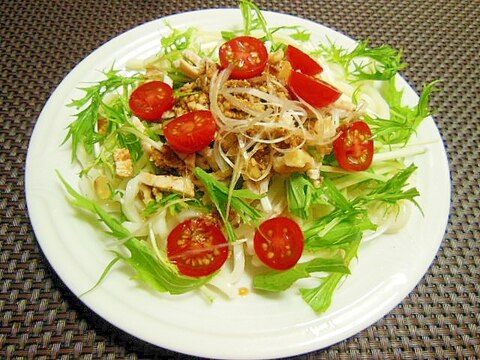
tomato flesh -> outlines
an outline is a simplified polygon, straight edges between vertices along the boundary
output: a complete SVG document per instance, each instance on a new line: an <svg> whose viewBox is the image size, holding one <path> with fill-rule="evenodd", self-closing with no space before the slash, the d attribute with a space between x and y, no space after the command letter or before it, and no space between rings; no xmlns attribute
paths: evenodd
<svg viewBox="0 0 480 360"><path fill-rule="evenodd" d="M143 120L157 122L161 120L163 114L167 111L172 109L175 101L173 89L167 84L161 81L151 81L141 85L132 92L129 101L129 105L134 115Z"/></svg>
<svg viewBox="0 0 480 360"><path fill-rule="evenodd" d="M265 221L260 225L255 234L254 239L254 246L255 252L259 259L266 265L273 269L280 270L285 270L291 268L297 263L301 256L304 248L304 235L298 224L292 219L285 217L276 217Z"/></svg>
<svg viewBox="0 0 480 360"><path fill-rule="evenodd" d="M329 105L336 101L341 95L340 91L328 83L297 71L292 71L288 80L288 85L291 91L297 96L309 104L316 108L321 108Z"/></svg>
<svg viewBox="0 0 480 360"><path fill-rule="evenodd" d="M289 61L293 69L299 71L304 74L313 76L318 74L322 72L323 68L310 56L299 49L291 45L288 45L285 55L287 60Z"/></svg>
<svg viewBox="0 0 480 360"><path fill-rule="evenodd" d="M256 38L249 36L241 36L230 40L221 45L219 51L220 65L224 69L233 64L234 67L230 76L235 79L247 79L261 74L265 68L268 61L268 53L266 48L262 41Z"/></svg>
<svg viewBox="0 0 480 360"><path fill-rule="evenodd" d="M181 223L174 228L169 235L167 241L167 255L170 261L176 265L180 273L187 276L194 277L208 276L221 268L226 261L229 253L228 243L226 238L213 219L206 217L194 217Z"/></svg>
<svg viewBox="0 0 480 360"><path fill-rule="evenodd" d="M194 153L205 148L214 140L217 128L214 118L211 112L207 110L196 110L183 115L173 120L166 125L163 130L166 138L171 147L176 151L188 154Z"/></svg>
<svg viewBox="0 0 480 360"><path fill-rule="evenodd" d="M374 143L372 139L372 135L369 125L362 121L356 121L351 124L341 127L339 136L333 143L333 148L335 156L340 166L345 169L351 171L362 171L368 169L372 163L374 151Z"/></svg>

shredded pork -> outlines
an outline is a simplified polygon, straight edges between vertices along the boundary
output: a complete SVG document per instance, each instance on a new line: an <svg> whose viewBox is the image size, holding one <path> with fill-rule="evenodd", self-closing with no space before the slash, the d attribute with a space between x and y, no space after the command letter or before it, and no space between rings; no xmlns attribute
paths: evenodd
<svg viewBox="0 0 480 360"><path fill-rule="evenodd" d="M222 70L217 63L189 51L185 52L177 64L178 69L192 80L179 89L174 108L166 117L177 117L195 110L210 110L214 114L218 127L214 144L204 150L188 156L176 152L164 143L161 149L150 149L149 158L162 173L191 177L191 172L195 166L211 172L218 179L226 179L235 171L239 171L245 180L258 181L269 178L274 174L288 174L294 172L307 173L318 180L320 161L314 160L331 152L331 143L336 134L336 125L330 109L314 110L309 106L294 99L286 86L292 67L285 57L281 49L269 55L269 61L263 73L254 78L237 80L228 78L224 73L229 69ZM311 152L315 150L315 159Z"/></svg>

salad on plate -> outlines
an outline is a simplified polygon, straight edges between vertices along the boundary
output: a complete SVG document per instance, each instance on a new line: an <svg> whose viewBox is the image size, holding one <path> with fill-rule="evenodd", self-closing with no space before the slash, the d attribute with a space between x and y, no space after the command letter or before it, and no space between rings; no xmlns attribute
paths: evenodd
<svg viewBox="0 0 480 360"><path fill-rule="evenodd" d="M112 260L90 290L98 286L120 260L135 270L136 280L157 291L174 295L191 292L212 302L218 297L235 298L249 295L296 291L316 313L325 312L333 301L335 290L350 273L361 245L386 233L400 231L412 211L422 212L414 177L417 168L411 159L427 150L424 145L411 141L420 123L431 114L429 98L437 88L437 81L425 86L416 106L404 105L402 89L398 87L398 72L405 68L401 52L389 46L370 47L368 41L360 41L354 48L343 48L333 42L313 43L308 31L297 26L269 27L257 5L250 0L240 0L244 27L215 33L196 28L170 28L169 35L159 39L160 49L155 56L131 59L125 68L111 68L104 71L104 79L83 88L84 96L70 102L77 114L69 126L63 145L72 145L72 161L81 165L78 190L58 174L74 206L93 213L107 236L117 239ZM239 279L246 276L251 279L249 286L239 285Z"/></svg>

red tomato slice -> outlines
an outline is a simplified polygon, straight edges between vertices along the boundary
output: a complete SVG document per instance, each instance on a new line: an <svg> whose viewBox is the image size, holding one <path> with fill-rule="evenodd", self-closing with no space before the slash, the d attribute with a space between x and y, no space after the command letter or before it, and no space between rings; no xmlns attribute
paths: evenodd
<svg viewBox="0 0 480 360"><path fill-rule="evenodd" d="M214 220L204 217L194 217L181 223L174 228L169 235L167 241L167 257L177 266L180 273L187 276L195 277L208 276L221 268L228 258L229 251L227 239L219 228Z"/></svg>
<svg viewBox="0 0 480 360"><path fill-rule="evenodd" d="M374 151L374 141L371 139L372 135L369 125L362 121L357 121L340 129L341 132L339 136L333 143L334 153L339 164L343 168L350 171L362 171L368 169L372 162Z"/></svg>
<svg viewBox="0 0 480 360"><path fill-rule="evenodd" d="M167 84L161 81L151 81L141 85L133 91L130 97L129 102L130 107L134 115L143 120L156 122L161 120L163 114L172 108L175 102L173 89Z"/></svg>
<svg viewBox="0 0 480 360"><path fill-rule="evenodd" d="M257 230L254 237L254 248L257 255L262 262L271 268L278 270L285 270L294 266L298 261L302 254L304 246L304 235L298 224L292 219L285 217L277 217L264 221Z"/></svg>
<svg viewBox="0 0 480 360"><path fill-rule="evenodd" d="M263 42L256 38L249 36L241 36L230 40L220 46L219 53L220 63L222 68L226 68L231 64L235 65L230 78L239 79L247 79L261 74L265 68L268 61L268 52Z"/></svg>
<svg viewBox="0 0 480 360"><path fill-rule="evenodd" d="M299 49L289 44L286 51L286 58L291 64L293 69L301 72L304 74L313 76L318 74L322 72L323 68L310 56Z"/></svg>
<svg viewBox="0 0 480 360"><path fill-rule="evenodd" d="M176 151L189 154L199 151L205 148L214 140L217 127L215 121L211 112L206 110L196 110L183 115L168 123L163 129L165 137L172 148Z"/></svg>
<svg viewBox="0 0 480 360"><path fill-rule="evenodd" d="M316 108L322 108L336 101L340 97L341 93L339 90L326 82L304 74L297 71L292 71L288 80L288 85L291 91L297 96Z"/></svg>

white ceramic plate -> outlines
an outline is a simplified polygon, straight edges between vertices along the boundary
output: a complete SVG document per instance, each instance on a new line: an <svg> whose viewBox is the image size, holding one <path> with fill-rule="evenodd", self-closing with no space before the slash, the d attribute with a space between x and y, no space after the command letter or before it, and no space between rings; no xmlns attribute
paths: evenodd
<svg viewBox="0 0 480 360"><path fill-rule="evenodd" d="M211 305L196 293L176 296L154 293L141 287L132 279L128 269L117 266L98 289L80 298L88 307L119 328L139 338L158 346L193 355L218 358L269 358L295 355L326 347L351 336L372 324L390 311L410 293L427 270L439 248L445 229L450 205L450 186L448 166L442 141L433 120L429 117L419 129L419 140L437 140L434 144L428 146L428 152L413 159L419 167L417 175L417 186L421 193L420 202L425 215L415 212L405 228L399 233L382 237L362 246L352 273L336 292L332 307L324 314L318 317L303 301L299 295L292 292L266 297L253 294L231 301L219 298ZM115 61L115 67L121 68L132 57L145 58L158 52L160 36L168 34L164 20L176 27L196 26L208 30L222 30L242 27L242 17L237 9L216 9L179 14L144 24L115 38L102 46L76 66L61 83L46 104L35 127L28 152L26 170L26 191L29 214L40 246L57 273L74 294L79 295L95 283L112 256L101 233L79 216L66 200L65 193L54 172L58 169L70 184L77 184L77 170L70 162L71 150L69 146L59 146L66 135L66 127L72 120L73 109L64 106L83 94L77 87L102 79L101 71L110 68ZM311 31L316 42L327 37L344 46L352 46L354 41L324 26L289 15L264 12L269 26L299 25ZM409 102L415 103L418 97L411 88L407 88L406 96Z"/></svg>

